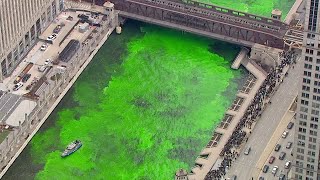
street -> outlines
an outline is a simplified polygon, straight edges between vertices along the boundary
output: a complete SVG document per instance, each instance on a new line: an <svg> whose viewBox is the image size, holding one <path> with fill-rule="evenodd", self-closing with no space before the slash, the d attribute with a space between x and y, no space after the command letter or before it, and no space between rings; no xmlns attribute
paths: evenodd
<svg viewBox="0 0 320 180"><path fill-rule="evenodd" d="M233 175L237 175L237 179L246 180L253 179L251 178L257 179L262 167L255 167L264 151L267 144L271 138L279 124L281 119L287 111L290 105L298 94L298 87L299 81L297 81L297 77L299 77L301 73L302 64L304 63L300 59L295 66L295 68L289 70L288 75L275 93L271 100L272 104L268 105L254 128L250 137L244 148L235 162L233 162L231 167L225 176L228 178L232 177ZM249 155L244 155L243 152L246 147L251 147L251 151ZM285 127L288 124L284 124Z"/></svg>

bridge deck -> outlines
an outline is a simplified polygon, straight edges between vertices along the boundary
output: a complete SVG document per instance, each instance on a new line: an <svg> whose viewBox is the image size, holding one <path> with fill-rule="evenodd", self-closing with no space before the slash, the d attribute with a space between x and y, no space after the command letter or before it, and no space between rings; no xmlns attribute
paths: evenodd
<svg viewBox="0 0 320 180"><path fill-rule="evenodd" d="M203 31L212 35L208 36L223 40L226 39L235 43L247 46L251 46L255 43L261 44L277 48L283 48L283 38L289 26L283 22L273 19L262 17L220 7L196 2L189 0L178 1L158 0L113 0L116 9L120 10L119 15L152 23L180 29L189 29L186 31L195 32ZM199 34L204 34L203 32Z"/></svg>

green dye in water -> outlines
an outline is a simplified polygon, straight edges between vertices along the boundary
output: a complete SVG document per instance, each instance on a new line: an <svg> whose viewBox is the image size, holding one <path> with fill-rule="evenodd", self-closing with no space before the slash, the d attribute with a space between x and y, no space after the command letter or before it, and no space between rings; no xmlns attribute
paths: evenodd
<svg viewBox="0 0 320 180"><path fill-rule="evenodd" d="M141 30L146 33L142 35L127 25L122 35L118 36L112 35L106 44L101 49L76 83L69 94L61 104L56 113L53 113L46 123L32 140L31 144L17 160L13 166L22 166L18 174L29 174L23 178L33 177L35 172L28 173L28 168L36 166L36 179L128 179L161 180L172 179L175 171L179 168L184 168L188 170L194 165L194 161L201 150L208 142L215 127L221 119L226 109L234 98L239 78L243 77L243 72L230 70L230 62L239 50L228 44L178 32L152 26L145 26ZM295 0L267 0L250 1L246 0L227 0L223 1L213 0L201 0L205 2L269 17L271 9L278 8L286 14ZM64 159L60 158L60 154L64 147L74 139L80 139L84 144L82 148L74 154ZM31 154L32 162L23 161L26 153ZM12 167L7 174L17 176Z"/></svg>
<svg viewBox="0 0 320 180"><path fill-rule="evenodd" d="M278 9L282 11L282 18L283 20L288 13L295 1L296 0L196 0L204 3L208 3L220 6L227 8L234 9L240 11L247 12L252 14L259 15L267 17L270 17L273 9Z"/></svg>
<svg viewBox="0 0 320 180"><path fill-rule="evenodd" d="M216 54L211 53L210 49L219 47L207 39L195 36L181 34L180 32L147 26L141 29L146 33L142 36L133 38L127 45L127 53L120 68L114 74L108 85L101 91L97 91L93 85L94 79L81 79L76 83L73 98L79 105L60 111L57 125L43 132L38 133L32 141L32 154L35 163L45 163L44 169L37 174L36 179L86 179L94 177L94 179L171 179L178 168L190 169L199 152L206 145L212 134L213 127L219 122L234 96L238 86L232 81L236 76L240 76L240 72L230 70L230 63ZM83 143L83 147L72 155L64 159L60 157L61 149L74 139L80 139ZM237 50L229 51L229 57L235 57ZM228 97L223 94L228 89L229 93L234 95ZM94 60L105 57L98 54ZM60 147L54 151L53 146ZM48 153L49 148L53 151Z"/></svg>

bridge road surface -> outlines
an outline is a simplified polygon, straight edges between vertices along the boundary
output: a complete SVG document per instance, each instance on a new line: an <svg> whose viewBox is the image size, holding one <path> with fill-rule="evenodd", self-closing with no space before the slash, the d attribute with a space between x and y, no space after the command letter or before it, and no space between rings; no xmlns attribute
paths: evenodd
<svg viewBox="0 0 320 180"><path fill-rule="evenodd" d="M256 165L266 146L272 136L280 121L297 95L299 87L298 87L300 79L296 77L300 77L302 73L301 68L302 68L303 60L299 59L293 70L292 67L288 72L288 77L285 77L282 83L279 88L271 99L272 104L267 107L258 121L252 132L252 133L236 161L233 162L231 167L226 174L226 178L230 178L234 175L237 175L237 179L244 180L249 180L254 179L258 179L258 177L253 177L253 173L257 171L257 169L259 173L261 167L257 168ZM251 151L249 155L244 155L244 148L251 146Z"/></svg>

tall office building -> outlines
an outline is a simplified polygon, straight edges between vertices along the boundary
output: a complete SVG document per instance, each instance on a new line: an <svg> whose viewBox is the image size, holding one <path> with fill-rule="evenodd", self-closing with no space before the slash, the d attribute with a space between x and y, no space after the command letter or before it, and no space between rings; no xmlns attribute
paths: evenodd
<svg viewBox="0 0 320 180"><path fill-rule="evenodd" d="M63 8L63 0L0 0L0 65L0 83L2 79L11 73L20 61L27 53L37 40L38 35L40 35L50 23L54 18Z"/></svg>
<svg viewBox="0 0 320 180"><path fill-rule="evenodd" d="M299 180L320 180L320 168L319 164L320 160L319 156L320 144L320 126L319 122L320 116L319 114L320 110L320 23L319 0L306 0L306 10L302 56L304 62L304 66L301 72L302 78L299 93L298 106L295 127L295 138L293 154L294 160L292 169L293 171L293 178Z"/></svg>

